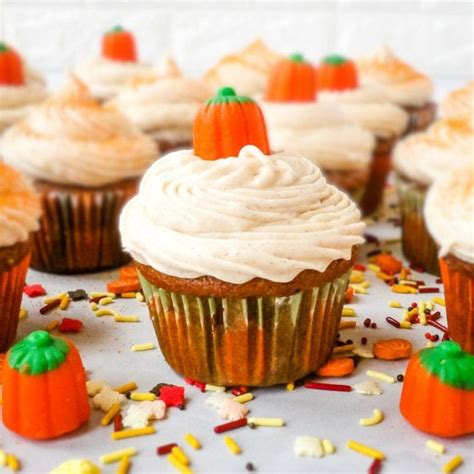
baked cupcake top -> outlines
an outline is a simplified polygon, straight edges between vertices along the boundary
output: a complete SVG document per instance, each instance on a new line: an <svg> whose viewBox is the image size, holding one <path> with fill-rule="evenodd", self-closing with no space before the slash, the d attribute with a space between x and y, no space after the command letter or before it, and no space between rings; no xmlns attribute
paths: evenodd
<svg viewBox="0 0 474 474"><path fill-rule="evenodd" d="M433 85L431 79L394 55L394 53L387 47L381 47L372 55L358 60L357 63L361 84L366 85L377 85L383 93L387 100L401 106L407 107L412 106L416 107L421 106L430 101L433 93Z"/></svg>
<svg viewBox="0 0 474 474"><path fill-rule="evenodd" d="M140 176L156 157L157 151L153 140L140 132L121 114L102 106L90 96L86 87L78 80L73 77L65 89L32 110L27 118L6 131L3 140L3 154L6 162L34 178L65 185L76 185L90 187L100 186L130 178Z"/></svg>
<svg viewBox="0 0 474 474"><path fill-rule="evenodd" d="M204 80L214 89L224 86L231 86L237 89L241 94L252 96L263 93L265 89L268 77L276 63L283 57L269 48L261 39L257 39L237 53L225 56L217 62L218 63L208 70L204 76Z"/></svg>
<svg viewBox="0 0 474 474"><path fill-rule="evenodd" d="M9 167L4 163L0 161L0 247L7 247L27 240L29 233L37 230L39 226L38 222L41 212L39 200L28 180L19 172Z"/></svg>
<svg viewBox="0 0 474 474"><path fill-rule="evenodd" d="M474 124L474 80L470 81L464 86L458 89L454 90L445 97L441 103L441 115L446 118L461 119L467 120Z"/></svg>
<svg viewBox="0 0 474 474"><path fill-rule="evenodd" d="M46 98L47 94L44 81L40 74L29 67L22 59L15 50L4 43L0 42L0 132L27 115L31 105L36 104Z"/></svg>
<svg viewBox="0 0 474 474"><path fill-rule="evenodd" d="M474 167L472 162L470 166L453 169L443 175L430 189L427 196L425 207L425 219L429 231L440 247L440 256L445 256L450 253L468 263L474 263L474 241L473 237L474 219Z"/></svg>
<svg viewBox="0 0 474 474"><path fill-rule="evenodd" d="M429 185L453 166L468 165L474 166L474 130L466 120L442 119L432 124L426 131L413 134L398 143L394 151L394 165L396 170L406 177L424 185Z"/></svg>

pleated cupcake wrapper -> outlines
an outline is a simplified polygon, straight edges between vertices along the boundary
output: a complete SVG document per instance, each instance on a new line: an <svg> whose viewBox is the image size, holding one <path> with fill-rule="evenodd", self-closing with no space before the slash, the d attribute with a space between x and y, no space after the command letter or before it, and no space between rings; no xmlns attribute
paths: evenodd
<svg viewBox="0 0 474 474"><path fill-rule="evenodd" d="M130 258L123 252L118 227L119 216L123 206L136 192L136 181L129 181L102 189L56 188L52 186L40 188L43 213L40 230L35 234L31 267L45 272L70 274L97 271L120 266L128 262Z"/></svg>
<svg viewBox="0 0 474 474"><path fill-rule="evenodd" d="M5 352L11 346L15 339L17 331L22 297L22 292L24 287L26 275L29 267L30 259L29 252L21 261L6 271L0 273L0 353Z"/></svg>
<svg viewBox="0 0 474 474"><path fill-rule="evenodd" d="M454 341L460 344L464 351L474 354L474 280L473 276L453 268L444 259L440 259L440 264L443 284L444 284L449 337Z"/></svg>
<svg viewBox="0 0 474 474"><path fill-rule="evenodd" d="M267 386L292 382L318 369L331 354L337 335L349 276L349 271L333 281L288 297L268 297L228 298L198 297L170 292L157 287L140 274L142 285L155 331L163 354L171 367L184 377L222 386L244 385L255 386Z"/></svg>
<svg viewBox="0 0 474 474"><path fill-rule="evenodd" d="M436 244L429 233L425 223L423 211L426 195L426 191L418 187L415 183L411 183L398 176L397 181L397 189L399 194L402 223L402 246L404 255L411 263L422 266L426 272L439 276L440 274L438 255L438 249Z"/></svg>

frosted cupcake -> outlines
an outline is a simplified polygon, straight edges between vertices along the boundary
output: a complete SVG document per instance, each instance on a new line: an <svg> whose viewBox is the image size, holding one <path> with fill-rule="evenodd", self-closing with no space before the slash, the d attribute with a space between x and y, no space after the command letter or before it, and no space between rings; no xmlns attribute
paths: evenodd
<svg viewBox="0 0 474 474"><path fill-rule="evenodd" d="M136 191L139 178L156 157L156 146L152 139L140 133L121 114L106 109L90 96L85 86L77 80L72 80L68 87L33 110L26 119L9 129L4 135L3 148L5 162L34 178L34 185L40 195L43 212L40 231L35 234L32 266L39 270L57 273L75 273L105 269L123 264L129 259L122 251L118 230L118 216L123 205Z"/></svg>
<svg viewBox="0 0 474 474"><path fill-rule="evenodd" d="M358 201L363 194L369 178L372 154L375 146L375 140L373 134L357 125L337 104L317 101L315 68L300 55L296 54L280 62L275 68L270 78L262 103L262 107L268 127L270 144L273 151L283 151L301 154L318 166L329 181L349 193Z"/></svg>
<svg viewBox="0 0 474 474"><path fill-rule="evenodd" d="M194 149L174 152L157 161L146 173L137 196L126 205L122 213L120 227L124 245L137 263L144 292L161 349L168 363L183 376L219 385L268 385L291 382L315 370L330 356L337 335L348 277L364 227L355 204L343 193L327 183L317 167L308 160L288 153L270 155L261 111L250 98L236 96L232 89L225 88L198 113L194 129Z"/></svg>
<svg viewBox="0 0 474 474"><path fill-rule="evenodd" d="M103 35L102 41L101 56L97 58L92 58L77 66L75 73L88 87L95 98L102 100L109 99L116 95L127 82L136 76L149 73L152 69L151 65L144 63L138 61L138 55L134 37L132 33L123 29L122 27L118 26Z"/></svg>
<svg viewBox="0 0 474 474"><path fill-rule="evenodd" d="M323 103L337 104L357 124L373 133L376 138L376 142L371 163L369 180L364 194L360 202L360 206L364 214L370 214L377 210L383 198L383 192L391 166L391 152L397 140L406 130L408 123L408 115L402 108L387 101L382 92L375 86L363 86L359 84L357 67L354 62L340 55L331 55L323 59L318 68L317 77L318 94L319 100Z"/></svg>
<svg viewBox="0 0 474 474"><path fill-rule="evenodd" d="M381 47L372 55L358 60L357 64L361 85L371 85L379 87L387 100L404 108L409 114L410 120L407 132L420 131L426 129L435 118L436 112L436 106L432 100L433 92L433 85L431 79L400 59L387 47Z"/></svg>
<svg viewBox="0 0 474 474"><path fill-rule="evenodd" d="M470 81L464 86L458 89L454 90L445 97L441 103L440 107L442 117L450 119L457 119L466 120L473 124L474 124L474 80Z"/></svg>
<svg viewBox="0 0 474 474"><path fill-rule="evenodd" d="M137 77L124 87L111 105L127 116L132 123L156 140L162 153L179 148L190 148L192 144L192 131L193 121L198 109L212 94L212 90L205 82L185 77L180 72L173 60L168 58L160 69L158 74Z"/></svg>
<svg viewBox="0 0 474 474"><path fill-rule="evenodd" d="M31 248L31 234L38 229L41 210L38 198L35 194L31 185L20 173L0 162L0 352L4 353L14 341L17 331L22 293L30 260Z"/></svg>
<svg viewBox="0 0 474 474"><path fill-rule="evenodd" d="M396 179L401 208L402 226L402 244L405 257L411 262L423 268L430 273L439 275L439 269L436 245L426 228L423 211L426 192L430 185L454 166L474 166L474 131L468 122L461 120L445 119L433 123L427 131L414 134L401 141L396 147L394 153L394 165L396 172Z"/></svg>
<svg viewBox="0 0 474 474"><path fill-rule="evenodd" d="M434 239L439 248L440 263L442 278L445 290L446 309L448 320L448 329L450 338L460 344L464 350L474 355L474 162L469 167L454 169L444 174L430 189L427 196L425 208L425 218L429 232Z"/></svg>
<svg viewBox="0 0 474 474"><path fill-rule="evenodd" d="M40 102L46 98L47 94L43 78L35 71L26 65L16 51L4 43L0 42L0 134L8 127L26 116L31 106Z"/></svg>

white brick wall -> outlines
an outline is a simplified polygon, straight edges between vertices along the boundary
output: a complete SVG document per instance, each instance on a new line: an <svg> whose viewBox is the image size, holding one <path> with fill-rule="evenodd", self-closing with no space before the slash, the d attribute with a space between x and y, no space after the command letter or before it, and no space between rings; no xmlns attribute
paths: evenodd
<svg viewBox="0 0 474 474"><path fill-rule="evenodd" d="M165 53L173 54L182 68L191 74L200 74L223 54L239 48L259 35L273 47L283 52L301 51L315 61L328 52L339 52L351 55L360 54L371 50L381 43L389 44L408 60L438 79L466 79L474 76L474 33L473 2L449 1L274 1L252 0L228 1L100 0L0 0L0 37L15 46L26 55L31 63L49 75L58 75L71 68L79 61L97 52L101 33L116 24L122 24L135 32L139 45L140 58L155 62Z"/></svg>

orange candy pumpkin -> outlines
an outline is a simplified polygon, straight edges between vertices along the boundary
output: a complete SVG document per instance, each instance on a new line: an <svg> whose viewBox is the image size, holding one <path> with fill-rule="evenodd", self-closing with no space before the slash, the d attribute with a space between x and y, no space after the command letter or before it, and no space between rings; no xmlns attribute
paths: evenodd
<svg viewBox="0 0 474 474"><path fill-rule="evenodd" d="M0 85L18 86L24 84L24 77L23 64L21 58L17 52L2 42L0 42Z"/></svg>
<svg viewBox="0 0 474 474"><path fill-rule="evenodd" d="M75 430L89 419L90 411L86 387L86 377L84 368L78 351L70 341L60 338L55 338L45 331L35 331L11 348L6 355L3 374L3 401L2 408L4 425L10 430L25 437L39 440L54 438Z"/></svg>
<svg viewBox="0 0 474 474"><path fill-rule="evenodd" d="M339 55L330 55L323 59L318 69L317 82L317 86L318 90L337 91L341 91L354 89L358 87L358 74L356 66L353 61Z"/></svg>
<svg viewBox="0 0 474 474"><path fill-rule="evenodd" d="M265 100L271 102L310 102L316 100L316 70L313 65L305 61L301 54L295 54L286 59L280 61L276 66L271 75L266 89Z"/></svg>
<svg viewBox="0 0 474 474"><path fill-rule="evenodd" d="M400 408L402 415L416 428L427 433L444 437L455 437L474 432L474 356L462 351L457 343L450 341L441 342L437 347L423 349L412 357L406 370L401 397Z"/></svg>
<svg viewBox="0 0 474 474"><path fill-rule="evenodd" d="M102 56L115 61L136 62L137 60L137 56L135 42L133 34L125 30L121 26L117 26L105 34L102 39Z"/></svg>
<svg viewBox="0 0 474 474"><path fill-rule="evenodd" d="M195 118L193 129L193 146L195 155L205 160L215 160L220 158L233 157L237 156L242 148L247 145L253 145L257 147L265 154L270 154L270 150L264 118L262 112L256 103L250 98L236 95L235 90L227 86L219 89L217 95L200 108Z"/></svg>

